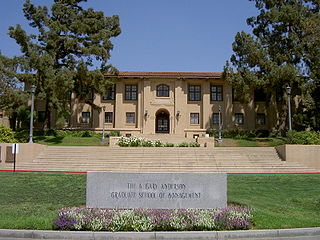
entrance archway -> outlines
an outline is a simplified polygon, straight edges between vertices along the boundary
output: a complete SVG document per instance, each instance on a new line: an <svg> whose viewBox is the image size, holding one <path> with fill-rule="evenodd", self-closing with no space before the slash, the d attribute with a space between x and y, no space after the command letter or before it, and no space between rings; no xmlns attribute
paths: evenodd
<svg viewBox="0 0 320 240"><path fill-rule="evenodd" d="M158 133L169 133L170 131L170 127L169 114L167 110L161 109L159 110L158 110L156 114L156 118L155 127L156 127L155 132Z"/></svg>

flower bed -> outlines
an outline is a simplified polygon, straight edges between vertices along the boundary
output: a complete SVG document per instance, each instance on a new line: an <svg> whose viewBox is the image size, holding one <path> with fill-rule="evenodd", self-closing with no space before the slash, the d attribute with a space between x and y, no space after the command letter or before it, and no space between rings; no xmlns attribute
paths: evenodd
<svg viewBox="0 0 320 240"><path fill-rule="evenodd" d="M107 209L85 208L66 208L59 211L58 216L54 223L55 228L61 230L78 230L101 231L136 231L140 232L147 231L192 231L197 230L201 231L206 230L242 230L249 229L252 224L252 213L250 209L243 207L236 206L223 209L177 209L173 210L169 209L134 209L130 210L120 209Z"/></svg>
<svg viewBox="0 0 320 240"><path fill-rule="evenodd" d="M122 137L119 139L117 144L121 147L174 147L175 145L171 143L165 143L160 140L149 140L141 137L137 137L133 136L134 137ZM187 143L186 142L176 145L178 147L200 147L200 144L195 142Z"/></svg>

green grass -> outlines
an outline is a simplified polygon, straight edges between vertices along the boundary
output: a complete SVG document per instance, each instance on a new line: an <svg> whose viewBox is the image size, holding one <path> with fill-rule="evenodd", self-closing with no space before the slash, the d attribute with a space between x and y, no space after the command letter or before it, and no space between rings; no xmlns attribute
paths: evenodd
<svg viewBox="0 0 320 240"><path fill-rule="evenodd" d="M225 147L272 147L281 145L285 144L285 142L284 138L270 137L266 138L242 138L244 139L238 138L225 138L221 139L223 140L221 144L220 144L216 142L215 145L215 146L220 147L218 146Z"/></svg>
<svg viewBox="0 0 320 240"><path fill-rule="evenodd" d="M52 229L53 220L56 216L58 209L69 206L76 206L85 205L85 194L86 174L73 174L39 173L22 173L0 172L0 205L0 228L5 229Z"/></svg>
<svg viewBox="0 0 320 240"><path fill-rule="evenodd" d="M51 145L70 146L93 146L108 145L108 143L101 143L101 138L93 137L78 137L68 136L64 137L46 136L35 136L34 138L34 142L37 143L47 145Z"/></svg>
<svg viewBox="0 0 320 240"><path fill-rule="evenodd" d="M260 229L310 227L320 226L320 175L228 175L228 201L249 206L254 209L254 214L255 228Z"/></svg>
<svg viewBox="0 0 320 240"><path fill-rule="evenodd" d="M245 205L253 208L255 225L254 228L259 229L280 228L311 227L320 226L320 175L314 174L306 175L228 175L228 202ZM0 172L0 228L29 229L52 229L52 224L58 209L70 206L81 206L85 205L85 196L86 174L40 173L22 173Z"/></svg>

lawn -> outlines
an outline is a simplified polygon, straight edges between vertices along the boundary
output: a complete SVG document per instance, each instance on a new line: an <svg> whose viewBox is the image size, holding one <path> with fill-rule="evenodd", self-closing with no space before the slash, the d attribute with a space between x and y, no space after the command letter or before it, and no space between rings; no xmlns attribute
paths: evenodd
<svg viewBox="0 0 320 240"><path fill-rule="evenodd" d="M281 145L285 144L285 138L269 137L267 138L245 138L241 139L233 138L224 138L222 139L222 143L217 143L216 141L215 146L218 147L272 147Z"/></svg>
<svg viewBox="0 0 320 240"><path fill-rule="evenodd" d="M235 203L249 206L254 209L255 229L282 228L307 227L320 226L320 175L292 175L228 175L228 199L229 203ZM52 223L58 209L70 206L80 206L85 205L85 194L86 174L48 173L22 173L0 172L0 228L31 229L52 229Z"/></svg>
<svg viewBox="0 0 320 240"><path fill-rule="evenodd" d="M93 146L108 145L108 140L105 144L101 142L101 138L95 137L81 137L67 136L63 137L47 136L35 136L33 140L36 143L47 145L51 145L70 146Z"/></svg>

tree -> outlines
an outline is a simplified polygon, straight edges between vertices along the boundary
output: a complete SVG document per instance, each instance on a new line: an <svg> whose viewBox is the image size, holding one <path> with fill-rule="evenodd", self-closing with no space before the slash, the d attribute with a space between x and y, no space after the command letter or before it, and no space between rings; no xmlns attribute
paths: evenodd
<svg viewBox="0 0 320 240"><path fill-rule="evenodd" d="M45 6L36 6L31 3L30 0L26 0L23 6L24 15L29 22L29 25L37 30L37 34L27 34L23 28L19 25L9 28L9 35L21 46L23 67L19 77L26 83L37 85L36 94L38 99L45 101L45 122L50 129L50 110L55 109L60 116L66 116L71 113L67 105L70 103L67 97L68 92L72 91L76 93L79 98L92 105L94 105L87 96L89 91L98 93L102 93L110 85L110 81L104 78L104 73L111 72L116 72L116 69L107 63L110 57L110 52L113 48L110 38L115 37L120 34L119 20L118 16L105 17L103 12L99 11L95 11L91 8L87 9L83 9L80 5L81 2L86 2L86 0L55 0L50 10ZM100 64L99 68L92 70L95 64Z"/></svg>
<svg viewBox="0 0 320 240"><path fill-rule="evenodd" d="M249 88L263 88L269 94L277 89L285 90L286 86L291 85L293 97L300 94L300 102L295 117L295 127L320 129L319 93L320 93L319 81L320 77L320 29L319 0L249 0L255 2L256 7L260 10L259 16L248 18L247 23L252 29L252 34L242 32L236 34L233 49L234 53L226 64L224 70L225 77L237 90L239 94L244 100L248 95Z"/></svg>
<svg viewBox="0 0 320 240"><path fill-rule="evenodd" d="M9 118L10 122L10 126L14 131L16 128L17 118L19 118L18 113L20 109L26 105L27 101L27 93L22 89L22 85L18 79L16 73L21 59L17 57L9 58L0 54L0 109L4 111ZM19 120L25 120L24 118Z"/></svg>

